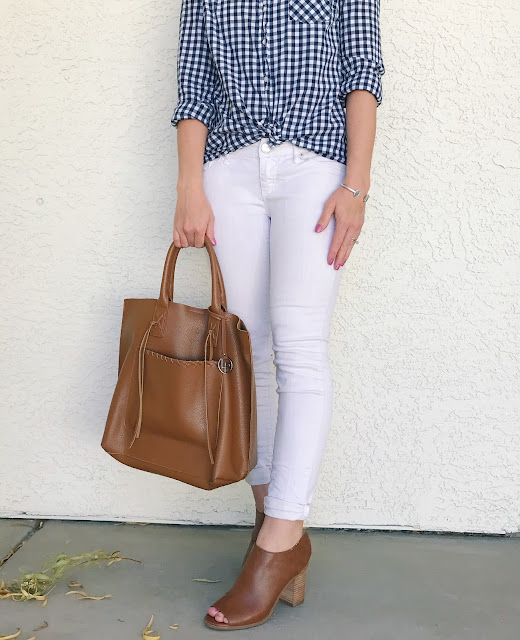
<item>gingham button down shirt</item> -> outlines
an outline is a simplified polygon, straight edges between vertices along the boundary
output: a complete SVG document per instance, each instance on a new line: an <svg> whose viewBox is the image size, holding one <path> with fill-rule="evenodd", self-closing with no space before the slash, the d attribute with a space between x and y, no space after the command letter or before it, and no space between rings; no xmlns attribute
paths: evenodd
<svg viewBox="0 0 520 640"><path fill-rule="evenodd" d="M177 65L178 99L171 122L175 127L180 119L199 119L209 128L204 155L204 163L267 136L269 146L289 141L329 158L346 163L346 137L345 100L348 93L356 89L366 90L375 95L378 107L383 99L381 77L385 71L382 58L379 20L380 0L182 0Z"/></svg>

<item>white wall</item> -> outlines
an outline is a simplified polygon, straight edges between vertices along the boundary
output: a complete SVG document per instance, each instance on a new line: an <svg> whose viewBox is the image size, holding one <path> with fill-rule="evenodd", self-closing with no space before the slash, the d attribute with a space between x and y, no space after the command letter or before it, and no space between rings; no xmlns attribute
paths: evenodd
<svg viewBox="0 0 520 640"><path fill-rule="evenodd" d="M381 3L385 68L383 105L379 109L371 194L364 231L344 273L330 343L336 398L333 426L308 525L318 526L403 528L504 533L520 529L519 333L520 145L518 40L520 17L514 0L420 3L398 0ZM200 523L251 523L254 510L246 482L210 493L122 466L101 449L100 442L115 381L123 297L157 297L165 254L171 240L176 189L175 131L169 121L176 99L175 60L180 2L93 0L86 2L3 0L0 10L1 171L2 375L2 442L0 452L0 515ZM205 251L189 248L178 262L178 300L200 306L209 305L209 268Z"/></svg>

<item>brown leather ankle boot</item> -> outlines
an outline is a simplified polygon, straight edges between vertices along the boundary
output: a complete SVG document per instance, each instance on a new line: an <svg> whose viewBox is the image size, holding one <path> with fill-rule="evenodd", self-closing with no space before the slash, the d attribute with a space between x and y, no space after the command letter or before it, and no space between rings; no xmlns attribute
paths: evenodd
<svg viewBox="0 0 520 640"><path fill-rule="evenodd" d="M279 599L293 606L297 606L304 601L306 573L312 550L308 532L305 532L294 546L287 550L279 552L272 552L264 550L255 543L252 548L233 586L218 600L212 605L223 613L228 622L219 622L207 612L204 618L206 625L214 629L225 630L242 629L260 625L269 619Z"/></svg>
<svg viewBox="0 0 520 640"><path fill-rule="evenodd" d="M263 522L265 514L256 508L255 523L253 529L251 533L251 538L247 549L242 562L242 566L243 566L252 548L256 541L259 532Z"/></svg>

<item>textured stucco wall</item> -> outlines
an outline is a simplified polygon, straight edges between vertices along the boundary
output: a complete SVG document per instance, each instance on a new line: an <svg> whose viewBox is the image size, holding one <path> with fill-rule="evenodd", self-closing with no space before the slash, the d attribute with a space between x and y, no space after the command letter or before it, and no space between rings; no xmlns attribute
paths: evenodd
<svg viewBox="0 0 520 640"><path fill-rule="evenodd" d="M344 271L330 345L335 382L335 417L309 524L509 533L520 529L519 335L520 157L519 79L520 14L515 0L420 3L396 0L382 3L383 46L387 71L373 165L371 196L362 237ZM172 237L176 174L175 131L168 123L176 100L175 60L180 2L92 0L88 3L5 1L0 6L0 36L3 52L0 68L0 183L2 227L1 387L0 515L240 524L252 521L253 507L246 482L208 493L174 481L129 469L111 459L99 446L116 377L118 341L123 297L157 297L165 253ZM204 251L187 248L178 263L176 299L198 306L209 305L209 266Z"/></svg>

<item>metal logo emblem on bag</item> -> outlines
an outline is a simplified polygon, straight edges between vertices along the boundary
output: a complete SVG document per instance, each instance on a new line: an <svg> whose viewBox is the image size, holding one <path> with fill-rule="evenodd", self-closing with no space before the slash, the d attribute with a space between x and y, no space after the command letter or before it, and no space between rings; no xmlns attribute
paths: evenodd
<svg viewBox="0 0 520 640"><path fill-rule="evenodd" d="M228 373L232 370L233 366L233 362L229 356L225 356L218 359L218 369L223 373Z"/></svg>

